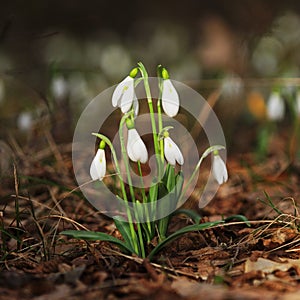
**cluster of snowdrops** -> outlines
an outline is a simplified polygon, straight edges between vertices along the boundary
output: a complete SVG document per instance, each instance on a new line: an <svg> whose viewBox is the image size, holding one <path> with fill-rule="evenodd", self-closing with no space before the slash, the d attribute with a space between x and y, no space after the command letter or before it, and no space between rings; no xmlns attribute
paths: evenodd
<svg viewBox="0 0 300 300"><path fill-rule="evenodd" d="M212 173L217 183L222 184L226 182L228 178L226 164L218 153L226 147L222 145L213 145L204 151L189 178L185 178L181 168L185 161L179 146L172 139L172 126L163 126L163 113L172 118L178 114L180 107L180 99L178 93L169 77L168 71L160 65L157 67L159 95L157 100L152 98L148 74L143 64L138 62L138 66L131 70L128 76L116 86L112 96L112 106L120 108L122 115L119 125L119 135L122 159L118 159L112 142L103 133L93 133L100 141L95 155L91 162L90 169L90 175L93 181L103 180L107 172L106 153L105 148L109 146L117 175L119 180L120 194L115 196L124 201L126 208L126 218L119 216L113 218L116 226L123 238L122 240L101 232L80 231L70 230L62 233L77 238L109 241L120 247L123 251L143 257L151 257L169 242L184 233L196 230L201 230L220 223L223 221L210 222L199 224L200 217L193 211L186 210L182 211L194 220L195 224L187 226L172 234L168 235L168 225L173 214L168 214L159 219L155 218L158 200L163 199L168 212L176 211L189 186L199 171L200 166L204 158L212 154ZM151 124L153 148L155 153L157 172L149 188L144 187L142 165L148 162L149 154L146 146L135 125L135 120L139 113L139 103L135 91L137 85L142 82L145 90L149 112L149 120ZM132 170L129 166L136 162L140 184L138 188L133 186L132 179ZM122 177L120 163L124 164L126 175ZM154 247L152 242L154 237L159 243ZM127 140L125 140L124 129L127 130Z"/></svg>

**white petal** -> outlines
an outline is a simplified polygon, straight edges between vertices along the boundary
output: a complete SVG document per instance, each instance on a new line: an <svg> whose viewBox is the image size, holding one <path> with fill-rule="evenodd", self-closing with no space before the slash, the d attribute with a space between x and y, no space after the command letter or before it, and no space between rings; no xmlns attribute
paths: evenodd
<svg viewBox="0 0 300 300"><path fill-rule="evenodd" d="M120 99L123 93L124 86L126 81L128 81L128 75L126 78L117 85L113 93L112 98L112 103L113 107L114 107L118 106Z"/></svg>
<svg viewBox="0 0 300 300"><path fill-rule="evenodd" d="M93 180L99 179L101 181L105 175L106 169L106 164L105 151L102 149L98 149L98 150L91 164L90 169L90 175Z"/></svg>
<svg viewBox="0 0 300 300"><path fill-rule="evenodd" d="M163 109L166 114L170 117L171 117L175 116L178 112L179 108L179 97L177 92L172 83L169 79L165 79L167 80L163 80L162 102Z"/></svg>
<svg viewBox="0 0 300 300"><path fill-rule="evenodd" d="M121 109L123 113L128 112L132 105L132 103L134 95L134 80L131 76L127 76L123 81L118 84L113 93L112 98L112 104L114 107L119 106Z"/></svg>
<svg viewBox="0 0 300 300"><path fill-rule="evenodd" d="M220 156L218 155L214 155L213 160L213 171L212 169L213 175L216 180L220 185L224 183L228 180L228 175L226 166L224 162Z"/></svg>
<svg viewBox="0 0 300 300"><path fill-rule="evenodd" d="M134 96L133 103L134 117L138 117L137 116L139 112L139 103L137 98L135 94Z"/></svg>
<svg viewBox="0 0 300 300"><path fill-rule="evenodd" d="M128 155L131 160L135 162L139 161L142 163L146 163L148 159L148 154L147 149L143 141L136 130L136 129L133 128L128 131L127 151Z"/></svg>
<svg viewBox="0 0 300 300"><path fill-rule="evenodd" d="M183 165L184 161L184 160L183 156L179 148L170 137L166 137L164 140L164 150L166 159L168 162L170 164L174 166L175 166L176 162L176 160L178 164Z"/></svg>
<svg viewBox="0 0 300 300"><path fill-rule="evenodd" d="M124 92L120 102L120 106L122 113L126 113L131 109L133 102L133 100L135 96L134 89L134 85L132 81L132 84L127 86L125 91Z"/></svg>
<svg viewBox="0 0 300 300"><path fill-rule="evenodd" d="M278 93L272 93L267 104L267 114L269 119L274 121L283 119L285 111L284 103L282 99Z"/></svg>
<svg viewBox="0 0 300 300"><path fill-rule="evenodd" d="M299 116L300 114L300 93L298 90L296 98L296 111Z"/></svg>

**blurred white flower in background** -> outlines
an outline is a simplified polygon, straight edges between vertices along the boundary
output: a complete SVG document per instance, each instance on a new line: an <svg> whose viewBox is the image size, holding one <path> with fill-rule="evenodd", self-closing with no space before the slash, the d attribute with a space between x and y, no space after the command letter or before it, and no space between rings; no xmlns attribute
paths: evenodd
<svg viewBox="0 0 300 300"><path fill-rule="evenodd" d="M285 108L284 102L279 92L275 91L273 91L270 96L267 103L267 116L269 120L275 121L279 121L283 119L284 118Z"/></svg>
<svg viewBox="0 0 300 300"><path fill-rule="evenodd" d="M300 90L298 90L296 96L296 102L295 109L298 116L300 116Z"/></svg>
<svg viewBox="0 0 300 300"><path fill-rule="evenodd" d="M227 97L237 97L241 95L244 89L244 85L243 81L238 75L234 74L229 74L224 77L222 81L221 92Z"/></svg>
<svg viewBox="0 0 300 300"><path fill-rule="evenodd" d="M126 49L120 44L110 44L105 47L99 55L100 55L100 66L106 76L114 80L116 79L122 74L126 73L130 68L132 64L129 54L127 49Z"/></svg>
<svg viewBox="0 0 300 300"><path fill-rule="evenodd" d="M51 90L53 97L54 95L55 100L59 100L58 101L65 99L68 96L69 92L69 84L67 80L62 76L58 76L54 78L51 83Z"/></svg>
<svg viewBox="0 0 300 300"><path fill-rule="evenodd" d="M262 37L253 53L252 60L253 64L255 68L260 74L265 76L274 75L277 73L279 64L283 50L283 46L281 42L277 38L273 36Z"/></svg>
<svg viewBox="0 0 300 300"><path fill-rule="evenodd" d="M277 38L286 46L284 47L293 47L298 45L300 41L300 31L295 29L300 28L300 17L296 13L289 11L281 16L275 21L273 30L272 31ZM298 47L294 49L297 51Z"/></svg>
<svg viewBox="0 0 300 300"><path fill-rule="evenodd" d="M33 123L32 113L31 113L27 111L23 111L18 115L17 122L17 126L20 130L25 131L31 130Z"/></svg>

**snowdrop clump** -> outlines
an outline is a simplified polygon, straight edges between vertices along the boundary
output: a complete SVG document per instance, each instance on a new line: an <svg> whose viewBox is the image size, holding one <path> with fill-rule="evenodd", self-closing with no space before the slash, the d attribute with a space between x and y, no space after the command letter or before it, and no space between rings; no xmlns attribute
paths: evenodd
<svg viewBox="0 0 300 300"><path fill-rule="evenodd" d="M111 141L101 133L93 133L100 141L97 151L90 164L90 176L93 182L102 182L105 178L107 170L106 155L106 148L109 147L116 171L115 175L119 182L118 186L120 190L116 196L126 204L127 210L126 220L120 217L114 218L115 224L123 236L124 243L103 233L97 233L97 238L113 242L130 252L144 258L152 240L156 237L160 244L149 254L150 258L158 251L171 236L166 236L170 217L169 214L162 218L156 218L157 210L156 203L161 199L168 210L172 207L173 212L181 202L195 176L197 175L201 164L204 158L211 154L213 154L212 173L217 183L221 185L227 181L228 175L226 165L218 153L225 147L217 145L211 146L203 153L189 178L185 179L181 169L184 164L185 160L179 145L175 143L171 136L173 126L163 126L163 112L170 118L176 117L180 110L180 97L170 78L167 70L160 65L157 69L158 75L158 82L160 93L155 103L152 97L146 69L142 63L138 63L138 67L134 68L114 89L111 100L112 106L120 109L122 114L119 126L119 134L121 153L121 158L117 157L115 148ZM149 164L149 150L137 128L135 122L139 112L139 103L135 91L136 85L142 82L144 86L149 110L149 120L151 124L153 149L154 149L157 172L150 186L146 187L143 180L142 164ZM130 167L135 164L140 180L140 187L135 187L132 183L132 171ZM199 224L199 230L211 226L211 221L208 225ZM125 176L121 171L120 163L124 164ZM190 231L197 230L198 226L190 228ZM64 232L73 236L74 232ZM127 130L127 135L123 133ZM141 77L137 78L138 73ZM77 231L76 236L80 235ZM155 119L155 110L157 115Z"/></svg>

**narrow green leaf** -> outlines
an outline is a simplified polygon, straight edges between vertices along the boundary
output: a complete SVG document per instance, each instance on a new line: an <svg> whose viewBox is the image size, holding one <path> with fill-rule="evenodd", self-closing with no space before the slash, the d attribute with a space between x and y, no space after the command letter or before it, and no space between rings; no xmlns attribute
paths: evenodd
<svg viewBox="0 0 300 300"><path fill-rule="evenodd" d="M168 194L168 190L164 182L159 182L158 185L158 198L156 199L160 199L162 198Z"/></svg>
<svg viewBox="0 0 300 300"><path fill-rule="evenodd" d="M196 224L200 224L199 223L202 217L196 212L193 210L183 209L179 209L175 211L174 211L172 215L183 214L187 216L193 220Z"/></svg>
<svg viewBox="0 0 300 300"><path fill-rule="evenodd" d="M174 189L175 183L175 168L173 166L170 166L169 170L168 168L167 181L166 186L169 192L170 192Z"/></svg>
<svg viewBox="0 0 300 300"><path fill-rule="evenodd" d="M163 176L161 179L161 180L167 187L167 182L170 170L172 167L170 164L167 164L164 175Z"/></svg>
<svg viewBox="0 0 300 300"><path fill-rule="evenodd" d="M176 184L175 187L175 196L177 199L178 200L180 195L182 191L182 189L184 182L184 176L182 171L181 171L176 175L175 180ZM177 202L176 205L178 204Z"/></svg>
<svg viewBox="0 0 300 300"><path fill-rule="evenodd" d="M243 222L249 227L251 227L251 225L249 221L245 216L241 215L233 215L228 217L223 221L228 222L234 220L238 220Z"/></svg>
<svg viewBox="0 0 300 300"><path fill-rule="evenodd" d="M133 246L134 240L137 241L137 237L132 237L129 223L124 220L121 216L117 216L113 217L114 222L117 228L121 234L128 248L135 249L134 244ZM134 233L135 235L135 232Z"/></svg>
<svg viewBox="0 0 300 300"><path fill-rule="evenodd" d="M16 240L18 243L21 243L21 239L20 239L16 236L10 233L4 229L1 228L0 231L3 235L6 235L12 239Z"/></svg>
<svg viewBox="0 0 300 300"><path fill-rule="evenodd" d="M72 237L77 239L88 240L92 240L96 241L97 240L110 242L117 245L121 250L127 253L134 253L134 251L127 244L120 240L116 238L105 233L99 232L87 231L67 230L68 231L63 231L59 234L64 235Z"/></svg>
<svg viewBox="0 0 300 300"><path fill-rule="evenodd" d="M202 224L198 224L187 226L177 231L169 236L164 240L157 245L150 253L148 256L148 259L151 260L153 259L154 255L158 252L164 247L171 242L182 235L189 232L196 231L204 230L223 223L225 222L221 221L216 221L214 222L207 222Z"/></svg>

